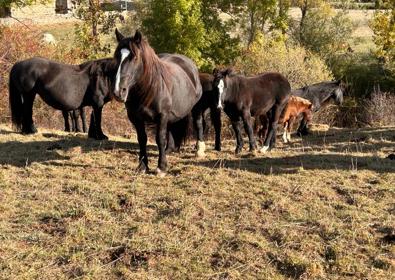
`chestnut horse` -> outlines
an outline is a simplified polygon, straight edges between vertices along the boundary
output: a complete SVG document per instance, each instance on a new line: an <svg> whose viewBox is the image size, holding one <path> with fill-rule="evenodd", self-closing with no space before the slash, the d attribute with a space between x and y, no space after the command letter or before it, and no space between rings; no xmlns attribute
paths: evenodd
<svg viewBox="0 0 395 280"><path fill-rule="evenodd" d="M291 141L291 132L292 126L297 117L302 114L304 119L306 120L306 124L309 124L312 118L313 104L309 100L299 97L295 96L291 96L287 104L280 117L279 124L282 124L284 128L284 132L282 137L285 144ZM267 118L264 114L256 118L255 123L255 130L259 138L263 141L267 133Z"/></svg>

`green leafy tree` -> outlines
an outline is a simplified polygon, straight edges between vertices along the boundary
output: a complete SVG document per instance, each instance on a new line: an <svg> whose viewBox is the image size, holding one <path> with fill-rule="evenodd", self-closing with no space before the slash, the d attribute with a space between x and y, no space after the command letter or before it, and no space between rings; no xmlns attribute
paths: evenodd
<svg viewBox="0 0 395 280"><path fill-rule="evenodd" d="M351 35L354 27L351 21L343 11L338 12L333 9L327 4L323 4L318 7L309 11L306 16L302 26L294 31L295 39L298 41L309 50L318 54L322 57L328 60L335 54L347 48L348 44L347 42Z"/></svg>
<svg viewBox="0 0 395 280"><path fill-rule="evenodd" d="M113 31L116 21L120 16L120 14L116 12L104 12L102 8L99 0L76 0L76 8L74 13L77 18L81 19L81 23L77 23L75 26L75 37L76 45L81 51L83 58L92 59L105 55L111 52L111 48L109 43L104 43L102 37L104 34L108 34Z"/></svg>
<svg viewBox="0 0 395 280"><path fill-rule="evenodd" d="M138 9L142 15L141 26L146 36L148 36L150 43L158 53L163 52L180 53L192 58L202 70L211 70L214 65L219 64L229 64L238 54L239 48L238 44L239 40L237 36L233 37L228 32L232 23L221 20L219 14L218 4L211 0L149 0Z"/></svg>
<svg viewBox="0 0 395 280"><path fill-rule="evenodd" d="M375 15L370 24L374 34L373 40L377 47L376 55L386 68L387 68L393 72L395 72L395 15L395 3L393 3L391 9L383 11L378 11Z"/></svg>

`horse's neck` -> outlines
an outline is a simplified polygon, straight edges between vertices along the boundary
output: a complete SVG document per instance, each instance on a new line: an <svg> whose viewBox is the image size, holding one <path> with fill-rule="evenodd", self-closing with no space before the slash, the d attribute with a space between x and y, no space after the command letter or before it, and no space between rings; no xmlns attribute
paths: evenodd
<svg viewBox="0 0 395 280"><path fill-rule="evenodd" d="M242 89L242 84L243 84L240 77L238 76L230 76L232 77L227 77L227 86L228 88L227 93L224 98L225 101L230 100L231 100L237 97L239 93Z"/></svg>

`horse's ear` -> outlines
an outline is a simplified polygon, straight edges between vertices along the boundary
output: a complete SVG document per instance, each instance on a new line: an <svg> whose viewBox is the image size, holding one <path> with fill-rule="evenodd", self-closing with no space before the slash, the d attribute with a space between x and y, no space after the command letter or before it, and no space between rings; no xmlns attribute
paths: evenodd
<svg viewBox="0 0 395 280"><path fill-rule="evenodd" d="M115 30L116 37L118 42L122 41L125 37L119 32L117 28Z"/></svg>
<svg viewBox="0 0 395 280"><path fill-rule="evenodd" d="M138 30L136 30L134 37L134 42L138 45L141 43L142 39L142 35L140 31Z"/></svg>
<svg viewBox="0 0 395 280"><path fill-rule="evenodd" d="M234 73L234 72L233 68L228 68L222 73L226 76L228 76Z"/></svg>
<svg viewBox="0 0 395 280"><path fill-rule="evenodd" d="M214 68L212 74L215 76L218 74L219 70L218 68Z"/></svg>

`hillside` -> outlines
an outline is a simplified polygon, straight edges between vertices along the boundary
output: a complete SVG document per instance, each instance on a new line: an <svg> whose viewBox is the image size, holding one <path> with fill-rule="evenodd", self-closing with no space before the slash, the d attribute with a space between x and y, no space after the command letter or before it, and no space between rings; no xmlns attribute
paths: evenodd
<svg viewBox="0 0 395 280"><path fill-rule="evenodd" d="M85 135L42 129L34 136L24 136L14 133L8 126L0 125L0 279L308 279L391 279L395 272L395 161L385 158L395 150L395 127L354 130L315 128L313 135L287 146L280 143L276 150L267 155L249 156L245 150L238 158L233 153L234 141L225 141L224 152L212 152L212 142L208 142L207 158L198 160L194 157L192 143L187 144L182 153L169 156L170 173L164 178L136 173L138 149L135 138L110 137L110 141L100 142L87 140ZM149 150L151 168L156 167L157 149L151 142Z"/></svg>

